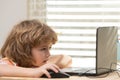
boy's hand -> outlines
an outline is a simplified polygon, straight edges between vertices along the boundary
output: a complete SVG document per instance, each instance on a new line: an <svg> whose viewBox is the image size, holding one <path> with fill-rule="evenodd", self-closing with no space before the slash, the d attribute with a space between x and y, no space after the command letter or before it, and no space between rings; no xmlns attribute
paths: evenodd
<svg viewBox="0 0 120 80"><path fill-rule="evenodd" d="M52 63L46 63L46 64L40 67L39 68L39 72L41 72L41 73L40 77L41 76L44 74L49 78L51 78L50 74L49 74L48 70L51 70L57 73L59 71L59 67L56 65Z"/></svg>
<svg viewBox="0 0 120 80"><path fill-rule="evenodd" d="M60 67L61 68L70 67L72 63L72 58L70 56L64 55L52 55L54 56L50 56L48 61L46 62L49 63L53 63Z"/></svg>

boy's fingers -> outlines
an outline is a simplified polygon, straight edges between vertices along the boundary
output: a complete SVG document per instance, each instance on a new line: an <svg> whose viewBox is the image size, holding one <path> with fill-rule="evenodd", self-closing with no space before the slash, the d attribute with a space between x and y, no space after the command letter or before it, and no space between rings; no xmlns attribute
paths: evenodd
<svg viewBox="0 0 120 80"><path fill-rule="evenodd" d="M45 69L44 73L48 78L52 78L51 77L48 71L46 70Z"/></svg>
<svg viewBox="0 0 120 80"><path fill-rule="evenodd" d="M59 70L54 67L51 67L50 69L55 72L57 73Z"/></svg>
<svg viewBox="0 0 120 80"><path fill-rule="evenodd" d="M56 65L53 65L59 72L60 68Z"/></svg>
<svg viewBox="0 0 120 80"><path fill-rule="evenodd" d="M51 69L52 67L52 70L56 72L60 71L60 69L57 65L53 64L52 63Z"/></svg>

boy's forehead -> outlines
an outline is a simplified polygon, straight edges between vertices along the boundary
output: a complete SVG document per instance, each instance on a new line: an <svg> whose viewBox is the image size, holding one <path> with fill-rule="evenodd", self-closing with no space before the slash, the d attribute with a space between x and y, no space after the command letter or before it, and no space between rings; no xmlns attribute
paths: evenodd
<svg viewBox="0 0 120 80"><path fill-rule="evenodd" d="M52 43L43 43L38 46L39 47L43 47L52 46Z"/></svg>

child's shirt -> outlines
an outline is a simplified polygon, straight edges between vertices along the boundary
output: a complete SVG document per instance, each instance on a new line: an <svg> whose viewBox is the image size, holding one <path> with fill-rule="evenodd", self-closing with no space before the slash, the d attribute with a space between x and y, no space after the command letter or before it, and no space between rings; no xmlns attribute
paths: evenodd
<svg viewBox="0 0 120 80"><path fill-rule="evenodd" d="M11 60L7 58L3 58L1 59L0 60L0 64L5 64L9 65L16 66L16 63Z"/></svg>

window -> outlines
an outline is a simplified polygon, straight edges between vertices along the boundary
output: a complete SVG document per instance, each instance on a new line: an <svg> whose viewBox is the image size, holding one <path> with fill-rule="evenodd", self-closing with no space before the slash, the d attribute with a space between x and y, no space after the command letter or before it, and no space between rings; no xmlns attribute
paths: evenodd
<svg viewBox="0 0 120 80"><path fill-rule="evenodd" d="M54 54L59 54L64 53L62 54L70 55L73 57L79 57L77 56L84 58L93 58L95 57L96 43L96 29L97 27L108 26L120 26L120 0L28 0L28 18L32 19L33 18L37 18L51 26L58 34L58 40L57 44L54 45L52 51L50 51ZM120 34L120 27L118 33Z"/></svg>

